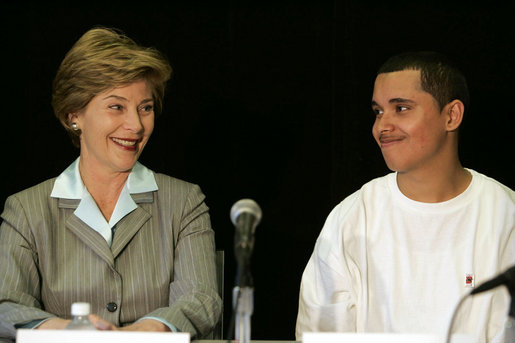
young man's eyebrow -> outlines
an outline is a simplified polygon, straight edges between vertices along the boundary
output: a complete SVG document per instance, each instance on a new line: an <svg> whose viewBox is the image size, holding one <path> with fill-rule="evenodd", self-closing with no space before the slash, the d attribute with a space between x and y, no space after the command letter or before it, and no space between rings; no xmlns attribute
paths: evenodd
<svg viewBox="0 0 515 343"><path fill-rule="evenodd" d="M403 103L409 103L413 104L416 102L414 101L409 99L401 98L393 98L388 101L390 104ZM371 106L373 107L378 106L376 107L381 107L376 101L372 100L371 102Z"/></svg>
<svg viewBox="0 0 515 343"><path fill-rule="evenodd" d="M389 103L415 103L415 101L409 99L401 98L393 98L389 100Z"/></svg>

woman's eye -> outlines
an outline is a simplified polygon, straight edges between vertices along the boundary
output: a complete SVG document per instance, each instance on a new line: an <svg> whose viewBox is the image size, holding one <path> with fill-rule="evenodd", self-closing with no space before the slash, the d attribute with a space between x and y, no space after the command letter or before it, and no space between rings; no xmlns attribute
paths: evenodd
<svg viewBox="0 0 515 343"><path fill-rule="evenodd" d="M141 107L141 111L146 112L144 113L149 113L153 111L154 110L154 106L152 105L145 105Z"/></svg>
<svg viewBox="0 0 515 343"><path fill-rule="evenodd" d="M113 105L109 106L110 109L119 110L123 109L122 108L122 106L120 105Z"/></svg>

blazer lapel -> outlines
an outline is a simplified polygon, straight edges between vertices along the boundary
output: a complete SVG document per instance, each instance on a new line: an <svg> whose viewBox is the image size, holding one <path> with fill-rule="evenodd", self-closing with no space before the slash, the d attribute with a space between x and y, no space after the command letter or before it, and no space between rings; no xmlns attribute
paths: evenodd
<svg viewBox="0 0 515 343"><path fill-rule="evenodd" d="M112 253L106 241L98 232L94 230L77 217L74 213L66 219L66 227L71 231L82 241L88 246L98 255L104 260L112 267L114 268L114 258Z"/></svg>
<svg viewBox="0 0 515 343"><path fill-rule="evenodd" d="M75 235L93 250L97 254L111 266L114 268L114 260L123 249L147 221L151 218L151 214L145 210L139 205L135 210L128 214L116 224L116 229L111 248L108 245L104 238L98 233L73 214L69 216L66 222L67 228L76 234ZM153 203L153 192L146 192L148 193L131 194L133 199L137 204L146 203ZM73 199L59 199L59 207L71 209L76 209L81 200Z"/></svg>
<svg viewBox="0 0 515 343"><path fill-rule="evenodd" d="M116 230L114 235L112 244L111 249L113 257L116 258L118 255L130 241L133 237L149 219L151 215L139 205L136 209L127 215L116 224Z"/></svg>

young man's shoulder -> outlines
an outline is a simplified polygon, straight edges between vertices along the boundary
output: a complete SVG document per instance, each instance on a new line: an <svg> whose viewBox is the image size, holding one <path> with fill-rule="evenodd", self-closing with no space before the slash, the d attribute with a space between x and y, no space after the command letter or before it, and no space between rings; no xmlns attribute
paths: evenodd
<svg viewBox="0 0 515 343"><path fill-rule="evenodd" d="M392 183L394 184L396 179L396 173L393 172L383 176L377 177L369 181L364 184L357 190L354 193L343 199L342 203L345 202L352 201L353 198L360 197L367 197L373 195L377 195L386 193L390 191Z"/></svg>
<svg viewBox="0 0 515 343"><path fill-rule="evenodd" d="M337 204L333 210L341 215L346 214L350 211L356 210L366 203L377 200L382 199L382 201L386 201L388 196L389 196L392 182L395 182L395 173L390 173L390 174L372 179L364 184L357 190L343 199L339 204Z"/></svg>
<svg viewBox="0 0 515 343"><path fill-rule="evenodd" d="M480 188L480 192L482 196L489 196L504 197L512 200L510 201L515 202L515 193L512 189L495 179L472 169L467 169L473 176L473 177Z"/></svg>

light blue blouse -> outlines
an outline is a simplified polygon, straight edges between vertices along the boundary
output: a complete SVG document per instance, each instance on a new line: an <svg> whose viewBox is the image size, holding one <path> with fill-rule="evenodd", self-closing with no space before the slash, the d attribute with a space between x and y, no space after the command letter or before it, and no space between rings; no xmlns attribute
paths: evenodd
<svg viewBox="0 0 515 343"><path fill-rule="evenodd" d="M64 171L57 178L50 196L55 198L74 199L82 199L74 213L79 218L89 226L100 234L107 242L110 247L112 243L112 237L115 226L122 218L137 208L137 205L129 194L141 193L155 191L158 189L153 172L138 162L134 166L120 194L109 222L105 218L85 186L82 180L79 170L79 157Z"/></svg>

